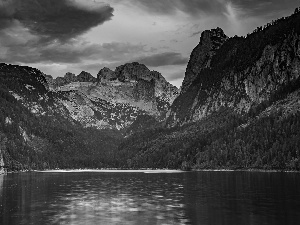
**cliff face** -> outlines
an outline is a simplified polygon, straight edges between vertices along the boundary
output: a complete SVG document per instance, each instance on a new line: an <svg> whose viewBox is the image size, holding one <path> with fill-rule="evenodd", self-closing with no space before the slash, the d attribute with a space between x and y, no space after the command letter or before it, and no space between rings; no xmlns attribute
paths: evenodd
<svg viewBox="0 0 300 225"><path fill-rule="evenodd" d="M299 14L295 14L290 17L278 20L264 28L259 28L253 33L245 37L239 37L227 38L220 29L202 32L200 44L194 50L187 68L180 96L175 100L168 114L168 125L172 126L200 120L213 112L225 107L231 108L235 111L241 114L247 113L258 105L269 101L284 87L292 84L298 81L300 70L300 49Z"/></svg>
<svg viewBox="0 0 300 225"><path fill-rule="evenodd" d="M67 83L53 89L55 90L64 93L68 96L68 100L63 100L62 102L68 110L73 119L79 121L85 126L94 126L99 129L106 128L112 128L122 129L127 127L140 115L149 115L153 116L158 120L164 119L167 111L178 93L178 89L166 81L164 77L159 73L154 71L150 71L145 65L137 63L129 63L119 67L114 71L104 68L99 71L96 81L86 76L85 82L78 82L78 78L73 82Z"/></svg>
<svg viewBox="0 0 300 225"><path fill-rule="evenodd" d="M84 71L77 76L71 73L67 73L64 77L59 77L54 80L51 76L45 75L35 69L27 67L1 65L2 79L5 79L3 84L7 83L16 85L9 85L9 90L14 97L35 114L43 115L50 111L59 113L70 121L73 120L80 123L84 127L94 127L98 129L114 129L121 130L129 126L140 115L150 115L154 117L158 120L164 119L167 111L178 93L178 89L167 82L162 75L155 71L151 71L144 65L137 63L129 63L117 68L115 72L105 68L101 70L96 78ZM50 94L53 102L50 104L44 99L49 99Z"/></svg>
<svg viewBox="0 0 300 225"><path fill-rule="evenodd" d="M221 28L217 28L210 30L204 31L201 35L200 42L192 52L190 58L189 62L187 66L186 73L182 85L181 93L184 93L198 76L202 70L206 68L210 68L212 59L216 52L228 38L224 33Z"/></svg>

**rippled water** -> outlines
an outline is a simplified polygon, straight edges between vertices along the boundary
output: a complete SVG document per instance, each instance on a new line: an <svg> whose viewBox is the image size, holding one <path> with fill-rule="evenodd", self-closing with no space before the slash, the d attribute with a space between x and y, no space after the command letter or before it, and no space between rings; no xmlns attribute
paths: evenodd
<svg viewBox="0 0 300 225"><path fill-rule="evenodd" d="M0 224L30 224L34 225L43 224L85 224L135 224L139 225L172 224L263 224L300 224L300 174L288 173L223 172L158 173L127 172L123 173L88 172L58 173L34 173L9 174L5 176L0 176Z"/></svg>

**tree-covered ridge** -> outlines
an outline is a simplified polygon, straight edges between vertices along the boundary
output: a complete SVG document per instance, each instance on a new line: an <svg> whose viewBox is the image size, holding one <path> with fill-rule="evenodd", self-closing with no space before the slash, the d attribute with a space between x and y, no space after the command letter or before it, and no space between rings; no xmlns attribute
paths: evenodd
<svg viewBox="0 0 300 225"><path fill-rule="evenodd" d="M244 37L233 37L226 40L213 56L208 67L201 68L197 77L189 87L176 99L171 107L171 116L167 119L168 128L154 128L132 136L124 141L119 147L120 165L133 168L146 167L196 169L226 168L231 169L243 168L291 170L299 170L299 120L300 116L299 97L300 80L297 68L299 68L299 52L300 18L299 7L293 15L273 21L265 26L257 28L254 32ZM247 89L251 83L256 81L264 84L259 87L253 87L254 92L258 88L269 87L268 92L256 96ZM211 107L211 112L199 121L193 122L196 109L200 109L204 112ZM243 97L249 105L249 111L239 111L237 107ZM223 97L220 102L216 102L219 96ZM269 48L275 53L268 53ZM213 110L216 104L218 110ZM231 86L225 82L232 82ZM250 100L255 97L259 100ZM291 112L285 112L288 108Z"/></svg>
<svg viewBox="0 0 300 225"><path fill-rule="evenodd" d="M0 151L4 159L5 167L9 170L38 169L69 168L92 168L109 167L113 165L113 151L116 149L121 136L120 134L111 130L98 130L94 128L84 128L77 122L67 115L65 111L61 112L62 108L58 107L56 99L62 99L66 96L62 93L48 92L44 77L40 71L30 68L6 65L1 65L0 72ZM32 102L38 102L40 107L33 111L33 108L27 106Z"/></svg>
<svg viewBox="0 0 300 225"><path fill-rule="evenodd" d="M252 123L244 124L246 120L233 112L228 111L224 109L209 116L205 119L199 122L180 127L168 128L158 128L147 131L141 134L137 134L129 138L120 145L118 154L119 160L119 166L129 168L170 168L193 169L264 169L287 170L300 170L300 111L284 116L281 109L276 113L253 120Z"/></svg>

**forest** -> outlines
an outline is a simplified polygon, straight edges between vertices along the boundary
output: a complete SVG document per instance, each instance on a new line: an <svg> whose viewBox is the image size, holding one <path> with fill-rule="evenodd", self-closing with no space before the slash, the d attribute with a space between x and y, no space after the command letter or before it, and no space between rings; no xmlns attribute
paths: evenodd
<svg viewBox="0 0 300 225"><path fill-rule="evenodd" d="M63 168L93 168L110 167L114 163L113 155L114 149L116 149L121 137L120 133L109 130L98 130L94 128L84 128L79 124L73 121L68 120L57 113L52 114L54 115L37 116L33 114L22 104L13 97L5 86L1 84L0 89L0 148L8 171Z"/></svg>

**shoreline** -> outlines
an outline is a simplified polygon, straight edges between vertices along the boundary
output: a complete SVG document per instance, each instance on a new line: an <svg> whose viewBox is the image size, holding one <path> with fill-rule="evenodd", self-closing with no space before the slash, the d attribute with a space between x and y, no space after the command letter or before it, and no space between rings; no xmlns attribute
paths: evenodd
<svg viewBox="0 0 300 225"><path fill-rule="evenodd" d="M97 169L60 169L38 170L33 170L13 171L9 171L5 173L0 174L1 175L16 173L32 172L45 173L78 173L82 172L107 173L176 173L197 172L249 172L270 173L300 173L300 171L286 170L275 170L253 169L193 169L189 170L171 169L157 169L149 168L131 169L111 168L107 168L101 169L95 168Z"/></svg>
<svg viewBox="0 0 300 225"><path fill-rule="evenodd" d="M300 171L292 170L279 170L271 169L273 170L257 169L195 169L190 171L201 172L253 172L270 173L300 173Z"/></svg>

